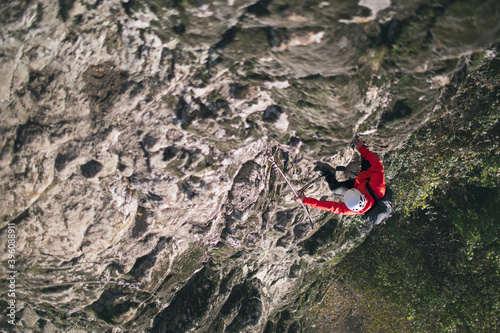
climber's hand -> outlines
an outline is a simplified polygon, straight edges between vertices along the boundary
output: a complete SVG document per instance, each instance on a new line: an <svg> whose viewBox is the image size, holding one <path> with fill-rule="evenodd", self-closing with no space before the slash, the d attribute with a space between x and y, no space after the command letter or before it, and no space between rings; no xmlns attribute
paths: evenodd
<svg viewBox="0 0 500 333"><path fill-rule="evenodd" d="M298 191L297 194L298 196L296 198L297 200L302 202L305 197L304 193L302 191Z"/></svg>
<svg viewBox="0 0 500 333"><path fill-rule="evenodd" d="M356 137L355 139L354 137L353 144L354 144L356 149L359 150L360 147L364 145L364 143L362 139L358 137Z"/></svg>

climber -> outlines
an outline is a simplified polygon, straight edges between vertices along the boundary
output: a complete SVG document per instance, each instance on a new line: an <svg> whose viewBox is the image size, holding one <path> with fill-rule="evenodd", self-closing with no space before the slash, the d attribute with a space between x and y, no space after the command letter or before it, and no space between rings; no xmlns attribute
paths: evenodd
<svg viewBox="0 0 500 333"><path fill-rule="evenodd" d="M335 169L326 163L318 162L314 171L320 171L324 176L329 185L330 189L336 194L344 196L344 202L322 201L306 197L303 192L299 192L297 199L307 206L328 211L333 213L346 215L363 214L369 211L377 202L377 201L385 196L386 190L385 177L382 163L379 157L370 151L368 149L361 138L356 137L353 141L354 146L360 153L364 161L364 166L359 174L355 178L340 182L335 177Z"/></svg>

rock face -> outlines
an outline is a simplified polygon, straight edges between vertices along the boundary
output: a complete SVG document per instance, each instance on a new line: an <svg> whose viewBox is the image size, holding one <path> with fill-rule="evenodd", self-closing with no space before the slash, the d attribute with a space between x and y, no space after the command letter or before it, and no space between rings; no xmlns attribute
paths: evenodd
<svg viewBox="0 0 500 333"><path fill-rule="evenodd" d="M472 4L468 1L359 1L314 1L303 4L280 1L176 1L94 0L28 1L18 0L0 4L2 38L0 52L0 145L0 248L7 249L10 226L15 226L15 265L9 267L7 251L0 251L4 271L17 271L15 299L2 292L2 306L16 299L15 327L3 319L3 326L25 332L185 332L294 332L305 330L301 317L306 307L319 299L327 282L326 272L368 234L372 227L360 218L343 218L318 211L311 212L315 221L314 231L281 177L268 166L267 157L272 153L297 189L313 178L313 162L320 158L337 166L357 162L357 155L348 145L355 133L369 135L368 142L381 157L400 146L449 96L442 95L444 85L460 85L462 68L471 64L472 53L495 58L495 49L485 50L500 37L499 2L492 0ZM307 193L312 197L330 196L327 186L317 182ZM7 290L7 274L1 280Z"/></svg>

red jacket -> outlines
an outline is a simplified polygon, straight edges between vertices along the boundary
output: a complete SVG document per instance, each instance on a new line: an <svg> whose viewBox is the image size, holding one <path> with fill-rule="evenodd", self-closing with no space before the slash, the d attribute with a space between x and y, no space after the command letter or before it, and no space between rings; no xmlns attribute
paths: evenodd
<svg viewBox="0 0 500 333"><path fill-rule="evenodd" d="M385 182L385 176L382 162L378 156L371 152L363 145L359 149L361 156L370 162L371 166L366 170L359 173L356 178L354 188L358 189L363 194L367 200L365 208L357 212L352 211L348 209L344 202L319 201L315 199L306 197L302 200L304 204L311 207L328 211L338 214L350 215L359 214L363 214L372 208L375 202L372 196L368 192L365 185L369 182L370 186L378 199L382 198L385 194L386 189Z"/></svg>

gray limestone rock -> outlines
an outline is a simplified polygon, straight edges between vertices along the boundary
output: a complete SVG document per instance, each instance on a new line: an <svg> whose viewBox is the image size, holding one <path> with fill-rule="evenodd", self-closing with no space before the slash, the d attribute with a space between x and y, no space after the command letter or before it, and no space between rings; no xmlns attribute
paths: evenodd
<svg viewBox="0 0 500 333"><path fill-rule="evenodd" d="M313 178L313 162L320 158L333 165L347 165L358 157L348 145L356 132L369 136L368 140L380 157L401 145L411 132L423 124L442 100L442 90L466 64L468 53L483 50L498 39L499 26L495 1L487 1L479 8L467 5L472 16L485 18L467 31L467 39L454 44L464 27L453 27L453 19L463 4L454 1L446 12L432 12L430 2L422 0L419 15L414 4L398 1L365 1L365 6L341 2L286 3L282 1L224 1L220 2L92 0L50 1L10 1L0 5L0 204L0 248L7 249L10 225L15 227L15 265L8 267L8 251L0 251L4 272L16 270L16 327L7 326L21 332L275 332L277 327L297 329L302 312L292 319L290 312L297 303L312 304L325 283L321 270L360 243L372 228L365 221L312 211L315 225L312 231L302 210L279 175L270 168L266 157L272 153L297 189ZM331 196L325 184L317 183L308 190L312 197ZM424 35L410 27L427 27ZM2 306L11 299L2 291ZM2 289L9 288L2 275Z"/></svg>

